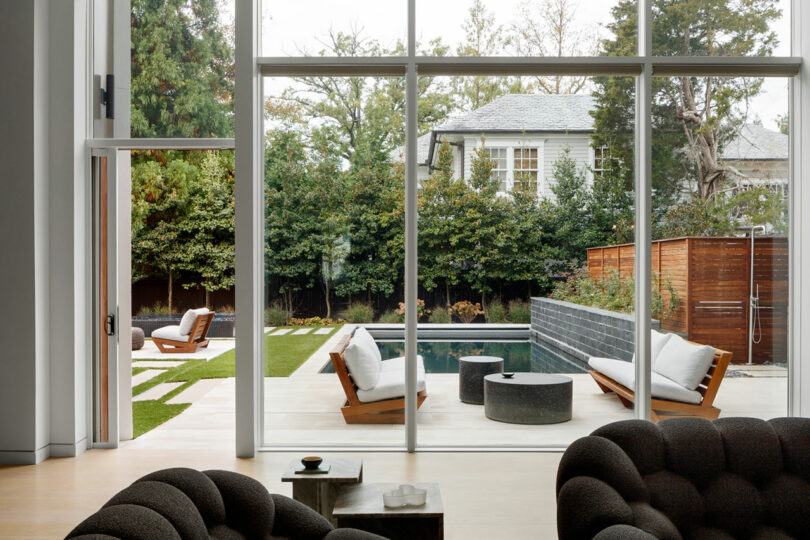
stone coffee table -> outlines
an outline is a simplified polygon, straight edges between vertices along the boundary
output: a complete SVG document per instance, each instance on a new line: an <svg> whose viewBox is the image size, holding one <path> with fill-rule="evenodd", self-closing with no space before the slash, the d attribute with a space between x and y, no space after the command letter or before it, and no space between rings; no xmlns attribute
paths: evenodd
<svg viewBox="0 0 810 540"><path fill-rule="evenodd" d="M484 377L484 399L485 415L492 420L510 423L525 424L548 424L569 421L572 417L572 379L566 376L540 373L515 373L512 378L504 378L502 374L492 374Z"/></svg>
<svg viewBox="0 0 810 540"><path fill-rule="evenodd" d="M338 527L350 527L360 529L377 534L393 540L442 540L444 536L444 512L439 485L435 483L411 483L416 487L427 491L426 504L414 508L410 506L392 509L386 508L383 503L383 493L397 488L401 484L389 483L360 483L341 486L332 514L336 521Z"/></svg>
<svg viewBox="0 0 810 540"><path fill-rule="evenodd" d="M490 374L503 372L504 361L503 358L491 356L464 356L459 359L459 397L462 402L481 405L484 404L484 377Z"/></svg>
<svg viewBox="0 0 810 540"><path fill-rule="evenodd" d="M323 474L302 474L294 472L300 467L300 460L295 460L290 463L287 470L282 477L282 482L292 482L293 499L302 503L317 511L321 515L332 521L332 511L337 495L338 489L341 485L361 483L363 478L363 470L362 461L357 459L325 458L323 464L330 464L330 472Z"/></svg>

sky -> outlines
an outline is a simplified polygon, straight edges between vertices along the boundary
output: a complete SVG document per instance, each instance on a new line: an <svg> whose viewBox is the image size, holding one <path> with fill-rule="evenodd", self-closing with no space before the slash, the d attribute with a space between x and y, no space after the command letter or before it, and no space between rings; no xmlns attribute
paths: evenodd
<svg viewBox="0 0 810 540"><path fill-rule="evenodd" d="M330 30L346 30L353 27L361 29L363 35L390 47L400 40L405 41L407 29L406 16L407 0L298 0L294 2L287 0L262 0L262 56L297 56L303 51L313 55L323 48L323 43ZM462 41L464 33L461 27L472 0L416 0L417 38L422 43L440 36L445 44L454 45ZM787 113L788 100L787 79L770 79L765 82L762 93L754 99L749 109L752 119L757 118L767 127L776 130L776 117ZM591 34L597 32L601 38L610 37L604 25L611 20L610 10L619 0L573 0L578 3L575 18L576 24ZM527 0L486 0L487 8L496 15L497 24L509 26L518 22L519 6ZM789 55L789 0L778 0L783 12L782 18L773 25L780 42L774 55ZM267 93L276 93L285 83L283 79L265 81Z"/></svg>

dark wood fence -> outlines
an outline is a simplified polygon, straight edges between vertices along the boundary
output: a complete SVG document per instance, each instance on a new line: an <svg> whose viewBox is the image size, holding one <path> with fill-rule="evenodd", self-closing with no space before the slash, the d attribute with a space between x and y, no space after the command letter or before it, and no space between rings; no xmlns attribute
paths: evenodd
<svg viewBox="0 0 810 540"><path fill-rule="evenodd" d="M748 359L749 333L749 299L751 291L750 260L750 238L721 238L689 237L653 241L652 246L652 271L663 278L658 285L663 289L668 281L677 293L679 301L671 315L661 321L661 327L686 334L690 340L714 346L733 352L733 363L745 363ZM787 354L788 274L788 243L784 237L757 237L754 244L754 293L759 289L759 328L755 328L755 336L761 340L754 344L752 357L755 363L774 362L786 362ZM588 249L588 271L592 278L599 279L616 270L621 277L633 277L635 261L635 244L625 244Z"/></svg>

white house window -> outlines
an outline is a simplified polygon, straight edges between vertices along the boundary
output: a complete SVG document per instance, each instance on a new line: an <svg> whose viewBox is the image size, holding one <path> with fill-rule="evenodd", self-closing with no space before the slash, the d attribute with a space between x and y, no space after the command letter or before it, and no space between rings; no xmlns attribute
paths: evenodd
<svg viewBox="0 0 810 540"><path fill-rule="evenodd" d="M538 148L515 148L514 153L514 186L516 189L520 187L526 188L530 187L522 184L530 182L536 185L538 178Z"/></svg>
<svg viewBox="0 0 810 540"><path fill-rule="evenodd" d="M607 163L610 156L609 150L607 146L602 146L594 148L594 160L593 169L594 175L598 175L601 176L606 169L607 171Z"/></svg>
<svg viewBox="0 0 810 540"><path fill-rule="evenodd" d="M488 153L491 160L496 164L492 172L492 177L499 179L499 191L503 192L507 192L507 175L508 169L507 152L507 148L500 147L496 148L487 148L485 149Z"/></svg>

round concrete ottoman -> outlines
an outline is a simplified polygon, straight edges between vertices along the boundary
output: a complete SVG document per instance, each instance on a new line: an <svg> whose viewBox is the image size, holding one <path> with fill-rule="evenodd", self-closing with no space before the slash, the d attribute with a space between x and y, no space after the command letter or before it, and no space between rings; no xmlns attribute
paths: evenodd
<svg viewBox="0 0 810 540"><path fill-rule="evenodd" d="M462 402L479 405L484 404L484 377L489 374L502 373L504 362L503 358L490 356L464 356L459 359L459 397Z"/></svg>
<svg viewBox="0 0 810 540"><path fill-rule="evenodd" d="M504 378L502 374L487 375L484 379L484 397L485 415L490 419L503 422L521 424L548 424L569 421L572 417L572 379L566 376L537 373L515 373L512 378Z"/></svg>
<svg viewBox="0 0 810 540"><path fill-rule="evenodd" d="M131 327L132 351L139 350L143 347L145 337L144 332L141 328L137 327Z"/></svg>

